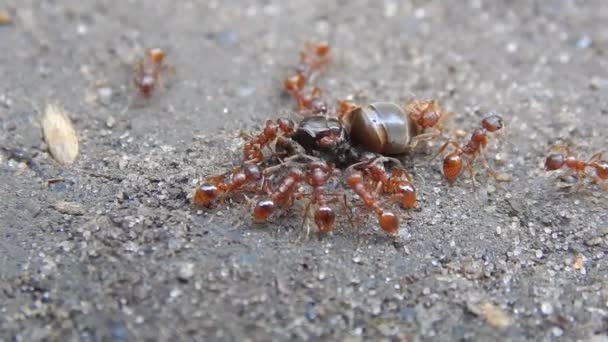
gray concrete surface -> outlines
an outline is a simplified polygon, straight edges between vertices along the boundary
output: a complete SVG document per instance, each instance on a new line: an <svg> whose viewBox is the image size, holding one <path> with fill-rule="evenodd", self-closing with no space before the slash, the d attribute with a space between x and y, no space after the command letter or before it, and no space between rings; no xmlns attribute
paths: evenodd
<svg viewBox="0 0 608 342"><path fill-rule="evenodd" d="M0 340L32 341L231 340L492 340L567 340L606 341L608 332L607 194L594 185L574 194L559 189L556 180L541 171L543 159L552 144L563 140L585 156L605 148L608 125L608 8L604 1L235 1L183 1L1 0L14 22L0 28L0 285ZM509 129L490 153L499 170L513 174L512 182L498 184L479 173L480 188L475 193L466 177L450 188L442 180L438 161L424 164L429 155L418 154L406 160L419 188L419 205L404 223L400 240L386 237L371 220L355 231L344 223L322 241L301 231L301 212L295 209L262 225L251 225L249 208L240 203L227 203L209 211L191 208L188 197L194 184L204 176L228 169L240 156L238 131L257 131L264 119L281 117L293 110L293 103L280 95L279 82L293 68L300 45L311 40L328 40L335 48L335 61L317 81L332 99L358 94L359 101L401 100L410 96L435 97L453 113L445 132L475 127L483 111L494 110L504 115ZM169 88L145 105L122 112L132 93L130 61L143 47L163 47L178 73ZM44 150L37 111L48 101L58 101L71 112L81 140L81 155L72 167L58 167ZM76 208L56 208L61 201L72 202ZM46 186L48 178L61 178L65 181Z"/></svg>

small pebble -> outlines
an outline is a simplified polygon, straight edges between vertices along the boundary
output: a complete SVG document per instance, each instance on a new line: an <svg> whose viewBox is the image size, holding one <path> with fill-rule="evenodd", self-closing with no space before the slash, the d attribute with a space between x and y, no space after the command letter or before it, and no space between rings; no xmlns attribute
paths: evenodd
<svg viewBox="0 0 608 342"><path fill-rule="evenodd" d="M551 330L553 335L557 337L559 337L563 335L563 329L562 329L558 327L553 327Z"/></svg>
<svg viewBox="0 0 608 342"><path fill-rule="evenodd" d="M540 308L541 308L541 312L545 315L549 315L553 314L554 310L552 304L548 302L542 302Z"/></svg>
<svg viewBox="0 0 608 342"><path fill-rule="evenodd" d="M115 126L116 122L115 118L112 116L110 116L106 121L106 127L111 129L112 128Z"/></svg>
<svg viewBox="0 0 608 342"><path fill-rule="evenodd" d="M575 44L576 48L581 49L589 48L592 44L593 42L591 38L587 36L582 36L577 40Z"/></svg>
<svg viewBox="0 0 608 342"><path fill-rule="evenodd" d="M185 281L189 280L194 274L194 264L192 263L183 263L180 267L179 269L178 276L179 279Z"/></svg>
<svg viewBox="0 0 608 342"><path fill-rule="evenodd" d="M113 95L113 91L112 88L108 87L102 87L97 90L97 95L99 100L102 104L106 105L110 104Z"/></svg>

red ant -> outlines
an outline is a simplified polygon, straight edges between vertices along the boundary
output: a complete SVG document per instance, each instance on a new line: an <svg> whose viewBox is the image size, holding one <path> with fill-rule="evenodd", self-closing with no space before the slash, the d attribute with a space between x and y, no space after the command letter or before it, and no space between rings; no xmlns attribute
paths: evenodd
<svg viewBox="0 0 608 342"><path fill-rule="evenodd" d="M361 162L368 165L362 168L368 175L371 180L375 183L376 193L383 192L387 194L391 194L390 202L398 202L404 208L409 209L415 207L417 198L416 194L416 190L413 185L411 177L404 169L397 167L393 168L390 175L387 173L382 163L386 161L392 161L399 165L399 161L395 159L387 157L382 157L376 158L368 162ZM351 167L359 168L360 163L352 165Z"/></svg>
<svg viewBox="0 0 608 342"><path fill-rule="evenodd" d="M409 115L410 122L412 122L416 128L414 135L409 145L410 149L415 147L419 142L431 140L437 138L441 133L440 121L444 120L447 115L452 113L444 111L436 100L412 100L406 106L406 111Z"/></svg>
<svg viewBox="0 0 608 342"><path fill-rule="evenodd" d="M266 121L265 127L260 134L253 136L242 135L249 140L243 145L243 152L245 159L245 163L260 163L264 158L263 149L271 143L275 141L280 135L289 136L295 132L295 123L289 119L282 118L275 122L271 120Z"/></svg>
<svg viewBox="0 0 608 342"><path fill-rule="evenodd" d="M365 185L363 174L357 171L350 174L347 178L347 184L359 197L365 207L373 211L378 216L378 220L381 227L386 233L393 235L397 233L399 228L399 221L396 215L391 212L383 210L373 192Z"/></svg>
<svg viewBox="0 0 608 342"><path fill-rule="evenodd" d="M161 82L161 75L168 73L174 73L174 68L164 64L165 54L160 48L153 48L145 51L143 58L137 61L135 68L134 82L140 94L146 98L150 98L154 90Z"/></svg>
<svg viewBox="0 0 608 342"><path fill-rule="evenodd" d="M298 104L299 110L309 110L314 114L323 113L327 113L327 105L321 98L321 90L315 86L309 94L303 93L306 82L310 79L314 71L319 69L330 61L329 53L330 49L329 45L325 43L315 44L307 43L300 53L300 60L296 70L296 74L286 79L283 85L284 90L292 96Z"/></svg>
<svg viewBox="0 0 608 342"><path fill-rule="evenodd" d="M451 140L443 144L437 154L441 154L449 145L453 146L455 150L444 157L443 163L443 173L449 183L453 183L458 178L462 171L463 165L463 156L466 160L466 166L474 186L473 167L473 163L478 156L482 156L484 164L488 168L491 175L496 178L496 173L490 168L484 155L482 150L488 145L488 132L494 133L503 127L503 121L500 116L493 114L484 118L481 122L481 128L477 128L473 131L467 144L463 148L455 141Z"/></svg>
<svg viewBox="0 0 608 342"><path fill-rule="evenodd" d="M317 208L314 213L314 220L318 228L319 233L323 234L333 230L335 219L335 214L333 209L328 205L330 201L328 201L325 191L325 185L331 177L335 175L333 166L321 161L313 162L306 165L306 181L312 189L311 200L307 205L305 211L305 220L308 215L309 207L313 204L317 205Z"/></svg>
<svg viewBox="0 0 608 342"><path fill-rule="evenodd" d="M608 180L608 161L602 159L603 153L599 152L595 154L587 161L580 160L572 154L568 147L558 145L553 149L561 152L551 153L546 159L544 169L547 171L554 171L563 168L567 168L576 173L578 180L585 178L586 174L585 172L587 168L595 169L595 175L596 181L603 181ZM608 191L608 186L606 188Z"/></svg>
<svg viewBox="0 0 608 342"><path fill-rule="evenodd" d="M276 206L286 207L292 205L295 199L294 196L299 184L304 181L305 175L299 168L293 167L289 171L287 176L283 180L276 191L270 193L270 199L261 200L257 202L254 208L254 220L259 221L267 220L273 212Z"/></svg>
<svg viewBox="0 0 608 342"><path fill-rule="evenodd" d="M222 175L208 178L205 183L195 189L192 200L194 204L201 206L208 206L211 202L219 197L241 189L248 183L256 182L262 178L262 173L258 165L252 164L243 164L243 166L232 171L228 179L225 181L226 176Z"/></svg>

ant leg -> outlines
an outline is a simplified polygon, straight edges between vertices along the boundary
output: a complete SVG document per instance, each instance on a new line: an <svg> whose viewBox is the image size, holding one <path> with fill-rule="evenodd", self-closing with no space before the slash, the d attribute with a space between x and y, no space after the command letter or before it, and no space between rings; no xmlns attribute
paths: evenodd
<svg viewBox="0 0 608 342"><path fill-rule="evenodd" d="M473 168L473 164L472 164L474 160L467 159L466 162L467 172L468 172L472 182L472 186L474 191L476 191L476 184L474 172Z"/></svg>
<svg viewBox="0 0 608 342"><path fill-rule="evenodd" d="M435 129L427 129L431 131L420 134L419 134L413 137L407 147L410 149L414 149L419 143L425 141L429 141L437 138L440 137L441 133L439 130Z"/></svg>
<svg viewBox="0 0 608 342"><path fill-rule="evenodd" d="M590 163L596 162L601 160L603 156L603 152L598 152L590 157L591 158L587 161L588 165Z"/></svg>
<svg viewBox="0 0 608 342"><path fill-rule="evenodd" d="M238 136L241 138L245 139L246 140L252 140L253 138L254 137L250 134L243 131L241 131Z"/></svg>
<svg viewBox="0 0 608 342"><path fill-rule="evenodd" d="M425 164L427 164L434 160L435 158L445 151L445 150L448 146L452 146L453 147L456 149L460 149L460 146L457 141L449 140L442 145L438 151L433 157L428 160L427 160Z"/></svg>
<svg viewBox="0 0 608 342"><path fill-rule="evenodd" d="M550 151L558 152L559 151L564 151L567 155L571 155L571 152L569 147L563 144L556 144L551 147Z"/></svg>
<svg viewBox="0 0 608 342"><path fill-rule="evenodd" d="M483 165L487 170L488 174L492 177L497 181L499 181L498 173L495 171L489 163L485 154L484 151L480 151L480 153L479 153L481 161Z"/></svg>
<svg viewBox="0 0 608 342"><path fill-rule="evenodd" d="M356 231L357 226L355 226L350 208L348 206L346 194L343 194L342 197L343 201L342 202L343 209L346 213L350 224L354 231L355 229Z"/></svg>
<svg viewBox="0 0 608 342"><path fill-rule="evenodd" d="M304 228L304 226L307 222L308 217L311 204L312 204L312 200L307 203L307 204L304 211L303 222L302 220L301 230L305 229ZM310 227L311 226L307 225L306 236L308 239L310 232Z"/></svg>
<svg viewBox="0 0 608 342"><path fill-rule="evenodd" d="M331 193L325 195L335 197L334 199L328 202L329 203L334 203L338 201L341 201L336 197L342 197L341 205L349 221L349 223L353 229L354 230L356 229L356 225L354 223L351 211L349 206L347 202L347 199L346 194L342 193L343 194L337 193Z"/></svg>

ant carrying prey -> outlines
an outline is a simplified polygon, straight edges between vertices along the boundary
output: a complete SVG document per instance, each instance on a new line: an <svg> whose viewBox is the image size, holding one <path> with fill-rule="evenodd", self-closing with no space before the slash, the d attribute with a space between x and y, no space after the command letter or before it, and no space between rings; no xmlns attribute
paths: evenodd
<svg viewBox="0 0 608 342"><path fill-rule="evenodd" d="M320 235L332 231L336 224L336 206L341 206L352 224L351 210L356 207L374 214L381 229L389 235L399 234L400 217L393 207L397 205L404 209L416 207L417 193L411 177L399 160L391 157L413 153L420 143L439 138L441 134L441 123L448 113L435 100L417 99L403 105L387 102L377 102L361 106L349 101L339 101L335 107L328 106L319 88L308 84L319 70L331 61L330 46L326 44L306 44L300 55L300 59L294 74L283 82L283 90L295 100L301 120L297 121L287 118L267 120L261 132L254 135L244 135L243 156L241 166L226 174L207 178L206 182L194 190L193 203L207 207L216 200L235 194L242 194L253 199L253 221L262 222L273 216L276 211L289 209L299 202L304 204L303 214L305 223L311 212ZM486 132L493 132L503 127L500 117L490 117L482 122L483 132L463 148L452 142L462 156L472 159L487 143ZM354 199L360 203L351 204Z"/></svg>

